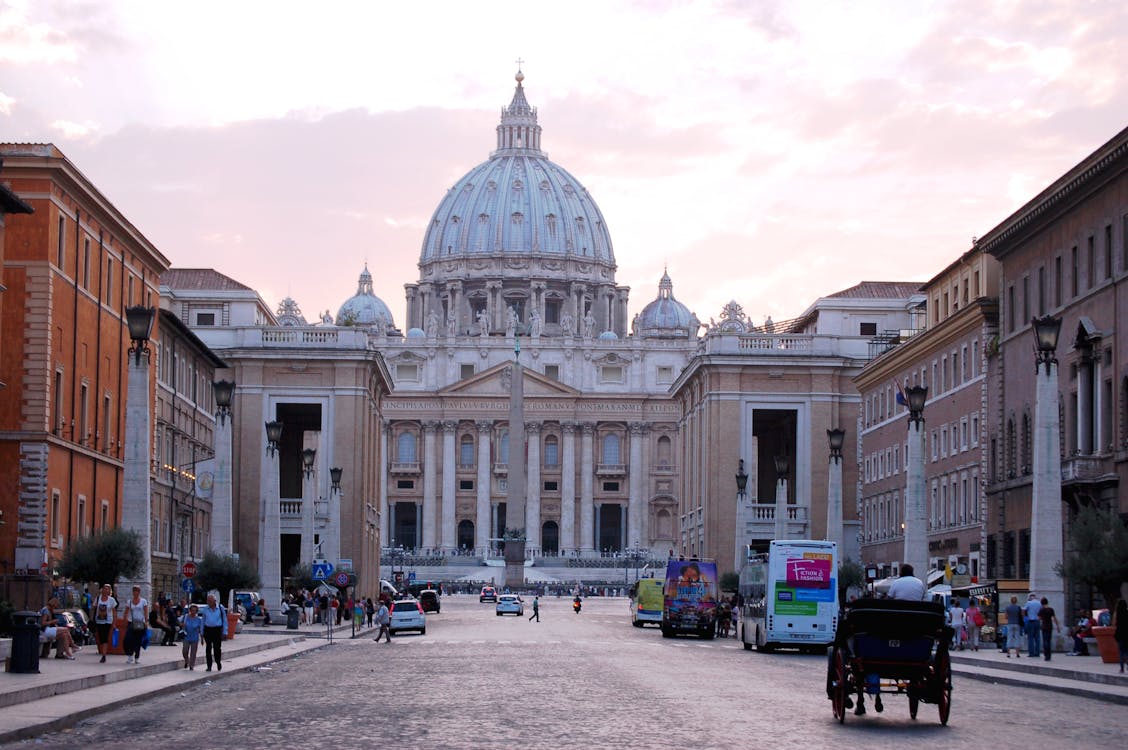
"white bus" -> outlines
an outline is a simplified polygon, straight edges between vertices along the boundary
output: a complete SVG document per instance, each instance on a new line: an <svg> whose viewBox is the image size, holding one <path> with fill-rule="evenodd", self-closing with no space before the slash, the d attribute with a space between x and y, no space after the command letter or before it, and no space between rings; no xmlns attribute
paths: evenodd
<svg viewBox="0 0 1128 750"><path fill-rule="evenodd" d="M771 542L768 553L750 553L740 573L741 615L741 636L745 650L771 651L782 646L822 652L834 641L839 613L837 580L838 554L835 542L815 540L780 540Z"/></svg>

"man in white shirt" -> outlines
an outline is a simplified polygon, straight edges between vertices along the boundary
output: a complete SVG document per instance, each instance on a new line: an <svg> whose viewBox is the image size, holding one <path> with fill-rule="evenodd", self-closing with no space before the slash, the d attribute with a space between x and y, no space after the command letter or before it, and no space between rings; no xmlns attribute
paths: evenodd
<svg viewBox="0 0 1128 750"><path fill-rule="evenodd" d="M924 582L914 576L914 570L911 564L903 564L900 568L900 577L891 584L887 598L912 601L923 601L927 593Z"/></svg>
<svg viewBox="0 0 1128 750"><path fill-rule="evenodd" d="M949 625L954 629L952 646L957 650L962 650L963 637L966 623L965 611L961 606L959 600L953 599L952 605L948 612Z"/></svg>

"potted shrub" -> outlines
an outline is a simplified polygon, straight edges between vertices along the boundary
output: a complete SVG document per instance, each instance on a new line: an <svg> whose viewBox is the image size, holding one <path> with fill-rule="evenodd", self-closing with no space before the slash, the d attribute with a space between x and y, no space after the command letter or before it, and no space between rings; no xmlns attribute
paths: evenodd
<svg viewBox="0 0 1128 750"><path fill-rule="evenodd" d="M1111 611L1119 597L1121 584L1128 580L1128 529L1115 510L1085 506L1078 512L1068 533L1066 558L1055 569L1065 579L1077 584L1097 589ZM1097 625L1092 628L1103 663L1119 663L1119 652L1114 637L1114 627Z"/></svg>

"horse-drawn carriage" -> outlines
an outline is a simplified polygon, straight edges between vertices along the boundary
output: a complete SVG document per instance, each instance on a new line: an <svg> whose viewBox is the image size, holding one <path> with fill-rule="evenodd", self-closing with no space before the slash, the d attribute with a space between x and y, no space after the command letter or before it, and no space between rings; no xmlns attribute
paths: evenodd
<svg viewBox="0 0 1128 750"><path fill-rule="evenodd" d="M882 694L902 694L908 696L910 717L916 718L920 702L937 704L942 725L948 722L951 702L951 666L949 648L953 631L946 623L943 605L936 603L885 599L881 600L859 600L846 607L830 657L827 689L835 717L842 723L856 695L858 714L863 713L866 694L873 696L875 711L883 711Z"/></svg>

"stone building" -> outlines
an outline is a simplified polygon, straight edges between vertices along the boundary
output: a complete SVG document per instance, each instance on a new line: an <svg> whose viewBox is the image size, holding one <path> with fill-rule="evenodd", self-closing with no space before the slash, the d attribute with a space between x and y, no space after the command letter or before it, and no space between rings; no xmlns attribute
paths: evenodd
<svg viewBox="0 0 1128 750"><path fill-rule="evenodd" d="M122 523L126 358L130 343L123 310L132 305L156 306L159 300L158 277L169 266L166 258L53 144L2 144L3 170L0 176L35 212L8 215L4 234L3 355L0 365L0 455L0 485L15 489L0 496L6 523L0 527L0 555L9 562L9 573L49 577L69 540ZM150 378L150 393L156 388L155 377Z"/></svg>

